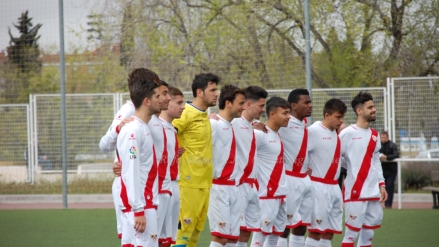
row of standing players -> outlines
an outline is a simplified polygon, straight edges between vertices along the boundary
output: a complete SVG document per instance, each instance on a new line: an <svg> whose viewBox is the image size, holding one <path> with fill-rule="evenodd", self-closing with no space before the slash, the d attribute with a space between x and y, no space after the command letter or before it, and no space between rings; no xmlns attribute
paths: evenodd
<svg viewBox="0 0 439 247"><path fill-rule="evenodd" d="M131 91L137 88L129 80L135 78L135 69L128 79L132 101L122 107L108 132L101 140L100 148L107 151L114 150L116 141L122 165L122 179L116 178L113 188L116 210L122 230L122 246L154 246L158 241L161 246L173 243L177 246L195 246L208 213L212 240L210 246L246 246L253 231L251 246L287 246L286 237L293 228L288 246L330 246L333 234L340 234L342 230L342 207L344 199L347 226L342 246L353 246L359 232L358 246L371 246L374 229L381 225L382 211L379 200L386 197L378 154L380 142L377 132L369 127L369 123L375 120L375 108L370 94L361 92L352 100L352 106L357 116L357 122L338 135L337 131L342 123L347 108L341 100L333 99L328 101L323 110L323 120L316 122L308 128L306 118L312 114L312 105L307 89L296 89L291 92L287 100L273 96L266 102L268 95L264 89L254 86L241 90L231 85L222 86L219 98L219 113L209 121L205 109L217 103L219 78L212 74L201 74L196 76L193 82L194 101L183 106L183 96L179 90L156 81L159 107L152 111L150 120L142 124L147 127L146 136L152 136L146 146L141 144L133 122L142 123L139 107L135 106L135 96ZM149 167L144 180L139 183L145 190L143 204L136 205L135 193L129 184L142 169L136 170L136 162L143 157L151 157ZM343 196L337 184L342 156L349 171ZM253 130L255 121L260 118L266 107L268 120L261 130ZM135 218L145 212L147 228L139 228ZM151 110L155 93L141 103ZM157 188L153 183L148 183L151 173L157 173ZM176 158L179 153L178 147L185 148L179 165ZM154 153L159 164L154 172ZM307 226L309 231L308 238L304 238ZM176 183L180 179L180 189ZM143 150L150 148L150 153ZM158 195L153 194L156 188Z"/></svg>

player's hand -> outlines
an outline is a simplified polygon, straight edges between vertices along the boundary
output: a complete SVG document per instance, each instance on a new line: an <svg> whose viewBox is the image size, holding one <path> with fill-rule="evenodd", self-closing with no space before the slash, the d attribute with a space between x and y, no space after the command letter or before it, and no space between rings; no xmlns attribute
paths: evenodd
<svg viewBox="0 0 439 247"><path fill-rule="evenodd" d="M252 124L253 128L254 129L255 129L263 131L265 133L269 132L268 131L265 124L261 122L255 122Z"/></svg>
<svg viewBox="0 0 439 247"><path fill-rule="evenodd" d="M144 216L135 216L134 219L134 229L138 232L143 233L145 231L146 227L146 217Z"/></svg>
<svg viewBox="0 0 439 247"><path fill-rule="evenodd" d="M185 149L183 148L178 148L178 157L181 157L182 155L185 151Z"/></svg>
<svg viewBox="0 0 439 247"><path fill-rule="evenodd" d="M386 161L387 160L387 156L383 154L383 155L380 156L380 160L382 161Z"/></svg>
<svg viewBox="0 0 439 247"><path fill-rule="evenodd" d="M306 171L306 172L310 177L312 174L312 170L309 166Z"/></svg>
<svg viewBox="0 0 439 247"><path fill-rule="evenodd" d="M208 115L208 117L209 119L220 120L220 119L216 113L212 113Z"/></svg>
<svg viewBox="0 0 439 247"><path fill-rule="evenodd" d="M385 202L387 200L388 196L386 189L384 186L381 186L380 188L381 198L380 202Z"/></svg>
<svg viewBox="0 0 439 247"><path fill-rule="evenodd" d="M118 126L119 133L121 131L122 127L126 125L128 123L133 121L134 119L133 117L130 117L126 118L123 120L122 121Z"/></svg>
<svg viewBox="0 0 439 247"><path fill-rule="evenodd" d="M113 166L113 171L116 176L121 176L121 165L119 161L116 161Z"/></svg>

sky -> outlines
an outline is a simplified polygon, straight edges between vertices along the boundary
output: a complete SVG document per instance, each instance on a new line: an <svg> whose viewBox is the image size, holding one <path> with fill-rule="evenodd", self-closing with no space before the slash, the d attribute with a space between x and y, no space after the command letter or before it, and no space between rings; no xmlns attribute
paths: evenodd
<svg viewBox="0 0 439 247"><path fill-rule="evenodd" d="M18 19L27 9L29 12L28 16L33 18L32 23L34 26L39 23L43 24L39 31L41 37L39 41L40 48L46 50L54 46L59 48L59 0L0 0L0 51L6 50L9 45L10 38L8 34L8 26L14 37L18 37L19 31L12 25L18 23ZM64 0L64 18L65 42L66 50L69 50L72 44L85 40L85 37L89 34L85 31L80 32L81 28L85 30L89 28L87 24L88 20L87 15L98 9L103 4L104 0ZM73 32L81 33L82 37L78 38Z"/></svg>

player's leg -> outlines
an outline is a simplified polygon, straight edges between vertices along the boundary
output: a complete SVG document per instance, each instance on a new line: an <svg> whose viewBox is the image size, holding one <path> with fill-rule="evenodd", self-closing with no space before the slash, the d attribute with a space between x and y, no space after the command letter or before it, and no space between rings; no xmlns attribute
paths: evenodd
<svg viewBox="0 0 439 247"><path fill-rule="evenodd" d="M331 200L328 189L326 188L325 184L318 182L312 182L312 185L315 191L320 191L314 194L314 201L319 203L314 203L313 208L311 215L311 225L308 229L308 235L305 241L305 247L315 247L319 246L320 240L328 228L329 227L328 220L332 205Z"/></svg>
<svg viewBox="0 0 439 247"><path fill-rule="evenodd" d="M122 236L122 222L123 213L120 209L120 195L121 181L119 176L116 176L114 180L112 186L112 195L115 208L116 218L116 222L118 238L121 238Z"/></svg>
<svg viewBox="0 0 439 247"><path fill-rule="evenodd" d="M259 199L260 209L260 217L261 221L260 226L260 232L255 232L254 231L250 247L262 247L268 235L270 235L273 231L273 227L280 208L280 204L278 200L274 199Z"/></svg>
<svg viewBox="0 0 439 247"><path fill-rule="evenodd" d="M345 203L345 223L346 227L344 237L342 241L342 247L354 247L354 243L360 231L363 224L366 213L367 205L367 201L352 201Z"/></svg>
<svg viewBox="0 0 439 247"><path fill-rule="evenodd" d="M309 177L304 177L306 178L301 179L303 183L305 188L303 191L303 197L299 209L299 214L301 218L301 222L299 226L295 227L292 231L292 236L289 238L293 237L292 242L290 239L290 247L302 247L305 243L305 237L307 226L311 226L311 216L314 203L314 190Z"/></svg>
<svg viewBox="0 0 439 247"><path fill-rule="evenodd" d="M172 181L171 184L171 189L172 193L171 200L171 211L172 209L171 216L171 232L172 244L175 244L176 240L177 233L179 220L180 200L180 193L177 181Z"/></svg>
<svg viewBox="0 0 439 247"><path fill-rule="evenodd" d="M180 187L180 205L179 224L179 228L177 234L176 242L174 246L183 247L189 246L192 236L196 237L196 236L200 234L195 232L197 224L198 216L197 216L203 207L204 195L200 193L200 189L196 188L184 187ZM196 247L196 241L194 245Z"/></svg>
<svg viewBox="0 0 439 247"><path fill-rule="evenodd" d="M241 207L240 203L238 199L238 188L235 186L229 186L230 200L231 205L230 212L230 236L228 240L227 241L226 247L235 247L239 238L240 232L240 225Z"/></svg>
<svg viewBox="0 0 439 247"><path fill-rule="evenodd" d="M342 225L343 205L341 192L338 185L330 185L332 186L327 186L328 190L331 195L331 204L332 202L330 213L329 211L329 216L327 220L327 230L322 236L319 243L319 247L331 247L331 242L333 238L334 234L342 234Z"/></svg>
<svg viewBox="0 0 439 247"><path fill-rule="evenodd" d="M386 178L385 182L386 184L386 189L388 196L387 200L385 202L385 207L388 208L392 208L394 193L395 185L394 185L396 177L397 174L395 173L391 174L389 174Z"/></svg>
<svg viewBox="0 0 439 247"><path fill-rule="evenodd" d="M301 178L298 178L290 176L286 176L287 187L291 189L288 190L286 201L287 205L287 217L286 228L283 233L280 237L278 243L278 247L287 247L287 239L289 234L291 230L299 226L303 222L299 213L299 209L304 196L304 192L305 186ZM289 246L295 246L291 243L295 238L291 232Z"/></svg>
<svg viewBox="0 0 439 247"><path fill-rule="evenodd" d="M136 239L137 247L157 247L158 245L158 239L157 218L158 220L157 214L157 210L155 209L146 209L145 211L146 225L145 231L142 233L136 232L137 237Z"/></svg>
<svg viewBox="0 0 439 247"><path fill-rule="evenodd" d="M200 201L196 201L199 205L197 213L198 216L196 225L191 237L189 243L186 247L196 247L202 231L203 231L205 223L207 219L208 208L210 195L210 189L196 189L198 190L198 194L200 194Z"/></svg>
<svg viewBox="0 0 439 247"><path fill-rule="evenodd" d="M286 226L287 210L287 204L285 200L285 198L281 199L276 199L277 205L279 209L275 219L273 223L272 234L268 236L265 243L264 242L264 247L276 247L280 238L280 236L284 233L283 229L284 230Z"/></svg>
<svg viewBox="0 0 439 247"><path fill-rule="evenodd" d="M122 223L122 227L121 246L124 247L134 247L136 243L135 239L135 235L136 233L134 229L134 213L130 212L126 212L128 213L123 213L121 217Z"/></svg>
<svg viewBox="0 0 439 247"><path fill-rule="evenodd" d="M374 229L380 228L383 217L383 211L379 201L368 201L367 203L367 207L363 225L361 230L359 240L357 244L358 247L369 246L373 245L372 244L372 240L374 235Z"/></svg>
<svg viewBox="0 0 439 247"><path fill-rule="evenodd" d="M241 226L240 237L235 247L247 247L247 244L250 239L252 232L260 231L260 223L261 225L259 198L257 188L253 185L248 184L244 184L240 186L245 186L243 191L245 191L245 200L243 200L244 205L243 208L243 222L244 222ZM239 197L244 196L240 194Z"/></svg>
<svg viewBox="0 0 439 247"><path fill-rule="evenodd" d="M210 230L212 236L212 240L209 247L223 246L227 244L228 236L230 236L231 218L230 219L231 205L231 197L229 193L229 186L223 185L218 185L214 184L211 189L210 194L210 202L208 211L208 215Z"/></svg>
<svg viewBox="0 0 439 247"><path fill-rule="evenodd" d="M170 207L171 195L169 194L159 194L159 201L160 203L157 210L157 220L158 238L159 246L165 246L170 244L166 228L167 228L168 224L166 224L166 220L171 216L169 216L170 212Z"/></svg>

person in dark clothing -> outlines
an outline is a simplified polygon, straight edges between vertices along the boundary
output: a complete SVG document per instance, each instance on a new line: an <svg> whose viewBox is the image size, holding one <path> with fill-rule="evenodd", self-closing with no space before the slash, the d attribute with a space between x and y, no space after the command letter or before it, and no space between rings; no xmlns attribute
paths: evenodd
<svg viewBox="0 0 439 247"><path fill-rule="evenodd" d="M347 175L347 171L344 164L342 163L344 162L342 159L341 164L340 174L338 179L338 183L340 187L341 190L343 187L343 182ZM343 123L337 131L338 135L344 128L348 127L344 124Z"/></svg>
<svg viewBox="0 0 439 247"><path fill-rule="evenodd" d="M380 135L381 145L380 154L380 158L382 166L383 174L385 180L386 188L388 194L388 198L385 202L385 208L392 208L394 189L394 184L397 173L397 162L393 162L391 161L399 157L399 153L397 145L389 139L388 132L384 131Z"/></svg>

